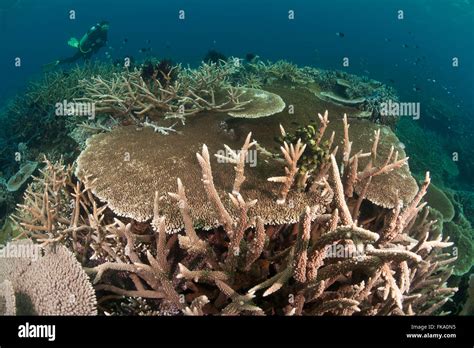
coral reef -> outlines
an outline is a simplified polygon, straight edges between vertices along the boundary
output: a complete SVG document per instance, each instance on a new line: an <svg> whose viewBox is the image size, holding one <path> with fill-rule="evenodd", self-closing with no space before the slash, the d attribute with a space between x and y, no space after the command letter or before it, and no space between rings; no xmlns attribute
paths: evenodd
<svg viewBox="0 0 474 348"><path fill-rule="evenodd" d="M56 245L54 249L48 248L42 253L39 247L30 241L18 241L7 244L2 250L2 261L0 265L0 282L1 294L6 305L2 306L0 301L0 312L7 315L15 314L20 315L97 315L95 292L81 266L70 251L64 246Z"/></svg>
<svg viewBox="0 0 474 348"><path fill-rule="evenodd" d="M343 136L342 143L344 148L342 161L347 164L347 154L349 150L355 153L354 166L367 169L366 173L358 177L354 188L354 192L359 195L364 195L366 199L378 206L386 208L393 208L397 206L400 199L406 205L413 199L418 186L410 171L407 160L408 160L403 146L391 129L391 128L385 125L377 125L369 121L352 122L350 126L351 128L351 138L349 142L349 138L347 121L344 121ZM376 172L377 168L386 167L389 163L393 163L387 168L399 168L396 170L391 170L383 175L373 175L369 185L368 186L366 174ZM335 142L337 145L339 137L336 134ZM365 151L371 147L371 155ZM368 136L372 132L372 137Z"/></svg>
<svg viewBox="0 0 474 348"><path fill-rule="evenodd" d="M446 281L465 274L473 263L472 229L458 195L430 186L431 176L424 171L433 168L435 181L442 183L457 175L456 165L437 153L430 166L423 167L419 151L415 154L415 172L425 175L419 187L411 173L403 145L389 126L398 121L380 116L380 102L398 99L393 90L379 82L348 74L299 66L283 61L265 63L254 57L244 62L236 58L211 60L194 69L155 58L129 69L88 66L46 76L43 91L37 84L28 96L6 109L13 121L8 131L14 133L29 112L39 112L39 133L27 125L24 134L16 137L0 151L0 166L14 151L22 151L23 161L38 161L44 152L51 158L28 185L21 204L3 226L0 241L26 237L42 247L45 253L38 261L8 259L0 274L0 314L97 314L95 295L80 264L93 279L98 298L100 314L177 315L414 315L445 314L444 306L456 290L456 283ZM89 120L73 117L53 119L51 105L64 99L94 103L99 116ZM402 120L404 142L410 134L425 142L431 154L433 141ZM48 145L37 147L34 143L45 129L58 135ZM7 202L12 193L0 194L0 223L10 213ZM344 117L329 121L328 111L316 118L311 110L325 107ZM68 163L81 150L74 170L58 155L64 151ZM29 174L16 181L15 196L22 195L22 186ZM65 138L76 141L54 150L51 145ZM54 301L58 297L67 298L64 291L74 294L72 301ZM63 73L62 94L54 85ZM275 132L279 127L281 135L275 152ZM282 113L287 105L296 106L296 112ZM3 175L12 175L14 166L10 163ZM51 269L49 280L44 280L44 269ZM58 276L67 282L59 287Z"/></svg>
<svg viewBox="0 0 474 348"><path fill-rule="evenodd" d="M426 315L438 312L457 289L446 287L446 281L451 274L454 258L442 250L452 246L433 226L426 213L418 216L425 206L422 201L430 182L428 175L417 193L409 203L401 201L392 209L365 209L368 202L364 196L355 193L354 185L357 178L370 179L400 170L406 159L398 159L392 155L377 164L371 163L359 171L356 160L363 152L352 153L351 142L347 133L343 147L343 159L340 167L333 154L312 171L305 190L321 198L299 210L299 221L292 224L265 224L259 213L260 197L256 200L244 190L252 175L243 158L234 153L229 158L233 160L235 180L222 188L226 195L217 190L216 166L206 145L196 154L200 170L200 177L181 177L167 195L172 201L167 201L158 193L154 194L152 222L141 223L128 219L117 219L107 225L103 214L93 220L88 209L73 210L66 215L80 220L89 215L82 229L79 223L70 229L70 222L51 230L42 237L39 229L33 228L26 234L45 245L64 243L74 250L83 258L86 271L94 277L95 288L101 300L101 310L108 311L108 299L126 296L152 299L155 314L178 312L189 315L221 314L352 315ZM299 175L298 163L305 146L291 143L281 148L287 163L287 179L280 191L273 191L272 200L281 199L281 193L293 194L294 177ZM196 195L197 182L205 188L199 200L212 209L220 227L204 232L194 220L190 197ZM172 217L164 207L174 201L182 218L184 233L170 235L166 233L167 219ZM77 182L77 189L69 194L73 201L80 201L91 192L79 195L81 184ZM379 135L374 138L368 157L376 158ZM99 255L84 240L102 241ZM245 153L254 145L249 134L241 149ZM23 209L29 211L38 204L38 199L30 199ZM106 172L94 179L83 174L82 179L92 182L113 173ZM25 227L42 224L28 224L25 219L19 224ZM231 206L224 204L223 197L228 197ZM70 205L84 207L95 203L89 203ZM349 126L344 118L344 129L348 131Z"/></svg>
<svg viewBox="0 0 474 348"><path fill-rule="evenodd" d="M244 92L231 86L228 80L230 75L236 70L233 60L221 64L211 63L203 63L199 69L183 68L179 67L179 71L175 81L171 82L171 69L164 78L166 83L162 83L155 74L145 81L140 70L126 71L114 74L112 78L106 79L100 75L87 79L80 80L80 86L85 92L85 96L75 100L79 101L95 103L97 112L111 115L117 118L126 118L131 119L138 124L142 124L148 118L155 122L163 119L178 119L184 122L186 117L202 111L228 112L240 110L251 101L241 102L239 99Z"/></svg>
<svg viewBox="0 0 474 348"><path fill-rule="evenodd" d="M88 259L106 258L108 254L118 241L111 240L106 228L106 222L111 223L113 219L105 219L106 206L98 204L90 191L84 187L88 182L86 177L83 183L73 181L71 166L66 166L60 161L53 164L45 158L45 168L41 171L42 175L34 179L25 192L23 203L18 205L16 213L12 216L15 226L17 238L26 237L43 246L47 246L53 243L60 243L70 249L82 264Z"/></svg>
<svg viewBox="0 0 474 348"><path fill-rule="evenodd" d="M177 193L170 194L178 203L185 225L185 235L168 238L165 232L165 216L161 215L159 195L155 195L154 223L155 231L153 240L144 251L131 231L131 226L117 221L111 231L118 235L125 235L127 242L127 262L107 262L87 270L94 275L97 288L122 295L159 298L169 302L188 315L217 314L229 315L244 314L285 314L289 315L358 314L366 315L381 314L431 314L438 310L456 290L444 285L451 272L450 263L455 259L440 251L452 244L430 236L431 222L424 220L414 225L414 219L425 204L419 205L429 184L428 176L412 203L375 216L361 218L357 209L351 209L354 200L345 195L343 182L335 158L331 155L330 168L331 189L334 193L334 206L322 214L307 206L299 223L292 226L265 226L260 218L250 215L251 209L258 202L245 200L240 193L229 194L234 205L240 212L234 216L224 207L214 186L208 150L205 145L197 155L208 199L218 214L223 228L200 234L193 226L185 188L179 179ZM133 289L123 289L106 276L111 272L124 272L139 278ZM356 216L367 222L355 223ZM255 219L257 225L252 229L250 222ZM181 256L176 250L178 246L185 254ZM338 246L343 253L332 253ZM355 250L363 250L359 255ZM346 256L352 251L354 255Z"/></svg>

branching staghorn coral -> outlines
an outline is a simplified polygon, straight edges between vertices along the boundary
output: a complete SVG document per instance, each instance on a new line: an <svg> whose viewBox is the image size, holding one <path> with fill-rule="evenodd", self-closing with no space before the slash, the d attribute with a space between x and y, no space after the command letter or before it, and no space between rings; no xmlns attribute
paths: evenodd
<svg viewBox="0 0 474 348"><path fill-rule="evenodd" d="M284 141L281 151L285 159L287 165L285 168L285 176L273 177L268 178L267 181L282 183L283 185L280 193L280 197L277 201L278 204L284 204L289 191L295 180L296 175L298 174L299 168L297 167L297 163L300 158L303 154L307 145L302 143L300 138L295 145L292 144L288 145L288 142ZM281 125L280 126L283 137L285 135L285 131Z"/></svg>
<svg viewBox="0 0 474 348"><path fill-rule="evenodd" d="M80 81L80 85L86 92L84 97L77 100L95 103L97 112L110 114L115 117L124 118L131 117L136 123L141 123L147 117L154 121L176 118L184 122L186 117L204 111L226 112L241 110L249 101L243 102L239 101L242 91L230 85L228 78L235 70L234 64L230 61L222 64L209 63L203 63L199 69L179 69L178 76L174 82L162 83L155 75L146 81L142 78L140 70L128 71L114 74L112 78L108 79L98 76ZM165 76L165 81L171 81L170 76Z"/></svg>
<svg viewBox="0 0 474 348"><path fill-rule="evenodd" d="M24 193L24 202L17 206L17 211L12 218L22 231L18 238L26 237L44 246L59 244L66 245L82 263L89 259L107 259L115 257L114 247L119 241L112 239L107 229L104 215L107 205L100 205L90 191L84 187L87 182L72 182L72 170L70 166L65 166L62 162L52 163L45 158L45 167L41 170L41 175L35 178Z"/></svg>
<svg viewBox="0 0 474 348"><path fill-rule="evenodd" d="M304 72L296 65L289 62L285 60L279 60L275 62L266 61L266 63L261 61L254 63L249 64L250 68L257 73L255 74L265 81L271 78L281 80L286 80L292 82L304 82L308 81L308 78Z"/></svg>
<svg viewBox="0 0 474 348"><path fill-rule="evenodd" d="M438 311L457 289L447 287L446 280L451 275L453 258L442 250L452 245L440 236L433 237L430 230L434 222L415 218L425 205L421 202L429 183L429 176L412 202L404 206L367 212L350 208L361 204L364 198L346 196L343 177L333 154L327 166L321 166L326 172L322 178L332 183L328 189L334 192L334 204L328 206L322 214L312 207L306 207L298 224L265 227L258 216L252 216L252 207L259 202L248 201L237 192L229 193L237 212L226 211L214 187L208 151L205 145L198 157L202 170L202 179L209 200L224 227L205 232L195 229L191 218L184 185L179 179L177 193L170 194L178 203L185 225L185 235L167 236L164 229L165 216L160 216L160 199L156 195L153 225L156 231L148 243L141 241L122 223L117 222L116 234L125 236L127 243L124 262L108 262L86 270L95 276L96 289L121 295L157 298L170 302L187 315L219 314L226 315L246 314L325 315L427 315ZM109 274L117 272L128 274L133 282L130 288L120 288ZM363 175L384 175L389 169L396 170L392 156L387 164ZM376 156L376 144L371 153Z"/></svg>

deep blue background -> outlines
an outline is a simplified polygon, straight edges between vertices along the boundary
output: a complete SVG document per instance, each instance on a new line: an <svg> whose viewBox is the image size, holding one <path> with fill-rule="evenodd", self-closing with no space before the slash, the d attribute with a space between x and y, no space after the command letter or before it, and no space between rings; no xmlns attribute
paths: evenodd
<svg viewBox="0 0 474 348"><path fill-rule="evenodd" d="M405 101L418 101L423 96L447 99L464 117L473 118L474 56L474 5L468 0L227 0L156 0L19 0L19 4L0 14L2 19L0 37L0 107L6 97L22 90L30 78L41 75L41 66L58 58L70 55L74 50L65 44L71 36L80 37L93 23L105 19L111 23L108 52L114 57L132 54L137 58L144 57L137 50L148 46L146 40L151 40L152 53L160 57L170 57L177 61L196 65L210 47L229 55L243 56L248 52L255 52L265 59L288 59L298 64L341 69L369 76L387 83L393 83ZM452 56L460 57L460 68L451 68ZM19 69L12 64L16 56L22 58L23 66ZM351 67L341 67L342 57L350 57ZM179 9L186 10L186 21L177 20ZM405 20L397 20L397 9L405 10ZM288 12L292 8L297 16L293 21L288 20ZM69 9L76 10L76 20L69 20ZM420 64L414 65L416 57L422 59ZM344 38L337 36L335 32L344 32ZM105 48L99 57L105 59ZM128 38L128 43L123 45L123 38ZM420 91L412 91L415 85ZM436 79L435 84L427 79ZM0 0L4 5L7 0Z"/></svg>

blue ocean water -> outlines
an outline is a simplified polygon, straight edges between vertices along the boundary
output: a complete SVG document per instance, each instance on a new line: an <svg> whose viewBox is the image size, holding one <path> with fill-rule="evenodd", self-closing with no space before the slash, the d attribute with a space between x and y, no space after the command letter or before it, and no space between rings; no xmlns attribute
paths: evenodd
<svg viewBox="0 0 474 348"><path fill-rule="evenodd" d="M111 24L109 39L111 57L132 54L139 57L138 49L151 47L154 55L171 57L176 61L197 64L208 49L214 48L228 55L244 56L248 51L256 53L265 59L287 59L297 64L342 69L342 56L352 59L347 71L370 76L383 82L391 80L403 97L415 99L420 97L413 93L413 86L417 86L421 93L448 99L455 106L460 105L463 116L472 115L474 74L474 32L470 29L474 21L474 4L467 0L410 0L398 1L356 0L315 1L307 0L248 0L230 1L208 0L181 1L117 0L19 0L17 4L6 10L2 17L6 22L0 35L0 62L2 82L0 89L0 100L20 90L31 77L41 73L41 66L59 57L70 55L74 50L65 44L71 36L79 36L97 21L108 20ZM23 57L21 70L14 67L14 57ZM452 57L459 57L460 63L458 69L451 69ZM398 21L396 12L402 9L406 18ZM178 20L178 13L181 9L185 11L186 20ZM76 20L69 20L69 10L76 10ZM294 10L295 20L288 20L288 10ZM345 33L343 38L336 36L336 32ZM122 44L126 37L129 43ZM103 49L100 59L105 57ZM1 0L6 3L12 0Z"/></svg>
<svg viewBox="0 0 474 348"><path fill-rule="evenodd" d="M441 101L455 112L460 121L454 128L464 124L463 137L474 133L474 30L474 3L470 0L292 0L246 0L230 1L210 0L164 1L136 0L132 2L123 0L0 0L1 29L0 34L0 106L17 93L21 93L30 80L41 76L43 64L74 54L74 49L66 45L69 37L80 37L92 25L102 20L110 21L109 43L94 59L104 60L132 56L140 60L150 55L196 66L210 48L231 56L243 57L248 51L257 54L264 60L285 59L297 64L329 69L338 69L372 78L395 87L402 101L422 102L421 113L425 105L433 101ZM434 129L440 134L458 134L454 129ZM350 58L350 65L344 68L341 61L345 57ZM22 58L22 67L15 67L15 57ZM185 20L178 19L180 9L185 12ZM453 58L459 59L459 66L452 67ZM397 18L399 10L403 11L404 19ZM294 11L294 19L289 20L289 11ZM75 19L70 18L70 10L75 11Z"/></svg>

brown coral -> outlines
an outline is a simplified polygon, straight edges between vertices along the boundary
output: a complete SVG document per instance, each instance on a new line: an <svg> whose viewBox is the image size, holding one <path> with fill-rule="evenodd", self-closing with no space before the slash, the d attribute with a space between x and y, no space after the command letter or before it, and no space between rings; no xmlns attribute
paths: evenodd
<svg viewBox="0 0 474 348"><path fill-rule="evenodd" d="M246 202L238 193L232 195L238 212L229 212L221 203L216 192L208 149L205 145L198 157L201 165L203 182L206 187L207 197L224 227L205 233L197 233L190 222L190 210L182 182L178 180L178 193L171 195L177 202L186 222L186 239L179 238L178 246L185 254L168 252L176 245L176 239L165 235L158 196L155 201L155 243L148 244L145 254L141 252L143 246L127 231L127 259L125 263L109 262L87 270L95 276L98 289L129 296L148 296L170 302L187 314L279 314L296 315L305 314L318 315L329 314L396 315L431 314L439 310L456 289L446 287L446 281L452 272L451 263L456 259L441 251L453 244L431 235L432 222L425 219L414 220L425 205L421 202L430 181L428 176L420 189L408 204L402 204L391 210L354 211L350 209L360 197L346 197L340 171L333 155L331 159L331 188L337 198L335 206L327 205L325 211L306 207L298 224L262 227L260 219L255 232L249 223L253 218ZM140 278L133 289L123 289L107 282L106 271L121 271ZM384 165L364 168L360 173L386 173L394 161L384 160ZM192 249L194 244L202 244L198 249ZM377 140L371 153L374 157Z"/></svg>
<svg viewBox="0 0 474 348"><path fill-rule="evenodd" d="M15 295L12 283L8 280L4 280L3 283L0 283L0 315L5 315L10 316L16 314L16 302Z"/></svg>
<svg viewBox="0 0 474 348"><path fill-rule="evenodd" d="M174 233L184 226L181 214L167 193L175 191L176 177L187 183L188 197L192 219L197 225L208 229L220 225L218 217L206 202L206 191L201 184L201 168L194 158L202 143L206 142L213 171L214 185L222 203L229 210L235 209L226 192L238 189L242 196L258 200L259 204L251 209L267 223L278 224L297 222L299 218L299 212L307 205L315 206L320 204L321 197L315 194L293 191L289 193L285 204L277 204L274 194L279 188L265 179L264 175L273 176L280 175L282 170L280 161L272 159L266 160L263 155L251 149L247 149L258 163L256 167L249 163L245 163L246 181L242 184L234 184L229 188L228 177L236 177L232 165L235 161L223 160L231 155L221 144L226 143L230 149L241 149L243 145L223 134L215 120L208 124L205 118L192 118L180 134L171 134L165 137L154 133L151 129L146 128L138 131L133 127L124 127L116 129L111 132L97 135L89 139L87 147L78 158L76 174L82 181L86 174L90 175L89 187L100 200L107 202L108 206L119 216L128 217L141 222L151 219L153 215L153 203L155 191L159 193L161 214L166 216L167 230ZM241 180L237 174L237 183ZM217 157L211 154L223 155Z"/></svg>
<svg viewBox="0 0 474 348"><path fill-rule="evenodd" d="M38 246L30 242L18 241L7 245L4 256L0 265L0 280L5 285L10 281L16 297L16 313L20 315L97 315L95 292L81 266L77 261L72 253L63 246L57 245L55 250L47 248L42 256Z"/></svg>

